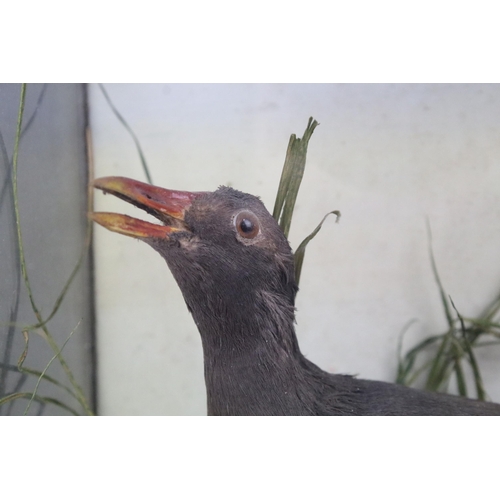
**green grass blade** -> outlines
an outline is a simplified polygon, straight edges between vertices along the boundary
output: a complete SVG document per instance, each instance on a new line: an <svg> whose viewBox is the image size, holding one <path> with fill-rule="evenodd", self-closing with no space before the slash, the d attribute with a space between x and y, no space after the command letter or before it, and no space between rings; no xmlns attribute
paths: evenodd
<svg viewBox="0 0 500 500"><path fill-rule="evenodd" d="M63 389L69 393L73 397L78 400L78 396L68 387L55 379L46 374L46 369L42 372L30 368L24 367L24 362L28 353L29 347L29 335L27 331L23 331L23 335L25 343L25 346L18 360L17 368L20 372L25 374L34 375L47 381Z"/></svg>
<svg viewBox="0 0 500 500"><path fill-rule="evenodd" d="M36 395L39 386L47 371L52 363L61 353L65 346L72 336L82 321L80 320L76 326L71 332L67 338L62 345L58 352L54 354L54 355L49 361L44 369L39 376L36 384L32 394L32 398L29 401L24 413L26 416L30 408L32 402Z"/></svg>
<svg viewBox="0 0 500 500"><path fill-rule="evenodd" d="M489 321L500 311L500 297L499 297L491 304L490 304L481 317Z"/></svg>
<svg viewBox="0 0 500 500"><path fill-rule="evenodd" d="M417 321L416 319L412 319L404 326L399 336L398 343L397 353L398 359L396 382L397 384L406 385L407 376L411 369L414 363L415 359L410 360L403 357L402 352L402 345L404 336L409 329L411 325Z"/></svg>
<svg viewBox="0 0 500 500"><path fill-rule="evenodd" d="M278 222L286 237L288 237L291 224L294 207L304 172L308 145L311 136L318 124L318 122L311 117L302 138L298 140L294 134L290 137L277 195L273 212L273 216Z"/></svg>
<svg viewBox="0 0 500 500"><path fill-rule="evenodd" d="M433 336L427 337L427 338L420 342L409 351L408 352L405 356L405 358L413 357L420 353L433 344L443 338L443 335L435 335Z"/></svg>
<svg viewBox="0 0 500 500"><path fill-rule="evenodd" d="M323 218L319 224L310 235L305 238L294 253L295 278L297 285L299 284L302 266L305 254L305 251L308 244L316 235L320 230L327 217L331 214L336 214L336 222L338 222L342 213L336 210L326 214Z"/></svg>
<svg viewBox="0 0 500 500"><path fill-rule="evenodd" d="M434 391L438 390L443 384L446 378L446 374L448 371L450 362L449 353L450 336L449 332L442 337L442 341L436 354L432 362L426 383L426 389Z"/></svg>
<svg viewBox="0 0 500 500"><path fill-rule="evenodd" d="M67 292L78 272L89 250L91 241L91 233L92 227L90 219L87 219L86 237L82 247L82 249L74 268L68 278L55 302L51 312L49 314L46 319L41 321L41 322L23 327L23 330L33 330L44 327L55 315L59 309L65 297Z"/></svg>
<svg viewBox="0 0 500 500"><path fill-rule="evenodd" d="M16 223L20 264L21 268L21 272L32 309L39 324L43 324L44 321L39 310L36 305L27 271L21 228L19 206L18 202L17 173L19 145L22 127L24 109L26 93L26 84L21 85L19 110L13 156L12 165L12 180L15 218ZM89 405L81 388L77 382L61 353L57 356L60 364L66 374L78 397L78 401L85 410L87 414L92 415L93 413ZM54 353L58 353L59 349L51 334L44 324L42 327L46 340L50 346Z"/></svg>
<svg viewBox="0 0 500 500"><path fill-rule="evenodd" d="M486 393L481 373L475 356L471 345L466 334L466 330L464 320L457 309L453 301L450 296L451 303L459 319L461 327L462 339L463 348L467 354L468 360L472 370L476 391L477 398L481 400L486 400Z"/></svg>
<svg viewBox="0 0 500 500"><path fill-rule="evenodd" d="M498 345L499 341L479 342L483 335L487 335L491 338L496 339L500 338L500 323L492 320L500 311L500 297L496 298L484 311L478 318L464 318L458 311L451 297L447 296L441 281L437 268L432 247L432 236L429 222L427 219L427 227L429 243L429 252L433 274L438 286L441 300L449 327L446 333L438 336L430 337L413 348L402 358L400 345L398 359L397 383L410 385L424 369L428 371L425 384L426 389L432 391L448 390L449 380L455 375L459 393L463 396L468 396L467 382L463 365L464 361L471 367L477 398L481 400L486 400L487 396L479 366L474 351L474 346ZM425 348L435 343L439 338L439 345L431 360L415 370L416 359ZM456 314L456 319L452 313L452 307Z"/></svg>
<svg viewBox="0 0 500 500"><path fill-rule="evenodd" d="M132 138L134 142L139 155L142 166L148 183L153 184L152 178L143 152L138 139L132 129L114 105L109 96L102 83L98 84L108 104L112 110L115 115L129 133Z"/></svg>
<svg viewBox="0 0 500 500"><path fill-rule="evenodd" d="M454 366L454 371L456 375L458 391L460 395L464 397L468 397L466 383L461 364L460 358L456 358Z"/></svg>
<svg viewBox="0 0 500 500"><path fill-rule="evenodd" d="M472 370L473 374L476 391L477 399L486 400L486 396L487 396L482 377L476 358L474 354L473 350L468 343L466 346L467 353Z"/></svg>
<svg viewBox="0 0 500 500"><path fill-rule="evenodd" d="M464 317L464 320L470 323L475 326L480 327L482 330L487 331L491 328L493 328L500 329L500 323L493 322L483 318L474 318Z"/></svg>
<svg viewBox="0 0 500 500"><path fill-rule="evenodd" d="M75 416L81 416L78 412L69 406L62 402L54 398L46 397L35 395L34 400L47 404L52 404L59 407L64 409ZM33 394L28 392L24 392L22 393L16 393L10 394L0 399L0 405L2 405L17 399L31 399L33 396Z"/></svg>
<svg viewBox="0 0 500 500"><path fill-rule="evenodd" d="M71 388L63 384L57 380L50 376L46 374L42 374L41 371L23 366L18 370L24 374L39 377L43 375L43 380L47 381L47 382L57 386L60 388L65 390L69 394L76 399L78 398L75 393L71 389ZM0 367L8 370L15 371L16 367L15 365L0 363Z"/></svg>
<svg viewBox="0 0 500 500"><path fill-rule="evenodd" d="M480 347L495 346L500 345L500 341L486 341L482 342L475 344L475 347Z"/></svg>
<svg viewBox="0 0 500 500"><path fill-rule="evenodd" d="M431 365L433 361L434 360L430 360L426 362L421 366L413 371L413 373L407 375L405 382L401 382L402 385L411 386Z"/></svg>
<svg viewBox="0 0 500 500"><path fill-rule="evenodd" d="M442 339L442 335L438 335L429 337L422 341L414 347L401 359L400 355L398 374L396 383L409 386L417 377L422 372L419 368L417 376L409 377L409 376L419 354L425 351L429 346ZM432 361L425 363L425 366L429 366L433 362Z"/></svg>
<svg viewBox="0 0 500 500"><path fill-rule="evenodd" d="M439 289L443 306L448 323L451 329L453 326L453 321L450 308L447 300L447 296L441 282L435 261L432 245L432 236L430 224L427 218L426 222L427 224L428 239L429 241L429 251L433 273Z"/></svg>
<svg viewBox="0 0 500 500"><path fill-rule="evenodd" d="M289 159L291 154L292 146L297 139L295 134L292 134L290 137L285 158L284 166L283 167L280 180L273 211L273 216L278 223L279 223L280 218L289 187L291 176L291 171L292 165Z"/></svg>
<svg viewBox="0 0 500 500"><path fill-rule="evenodd" d="M24 362L28 353L29 343L29 335L27 331L23 331L23 335L25 343L25 346L21 354L17 364L19 371L22 371Z"/></svg>

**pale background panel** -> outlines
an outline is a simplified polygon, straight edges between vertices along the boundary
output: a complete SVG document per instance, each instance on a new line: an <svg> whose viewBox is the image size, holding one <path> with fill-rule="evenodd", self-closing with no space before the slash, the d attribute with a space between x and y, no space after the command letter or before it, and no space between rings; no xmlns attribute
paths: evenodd
<svg viewBox="0 0 500 500"><path fill-rule="evenodd" d="M186 190L213 190L223 183L260 196L271 211L290 134L302 135L310 115L321 122L311 139L306 170L289 239L294 249L330 209L342 210L341 221L328 220L307 251L297 303L297 330L303 353L327 371L356 374L364 378L395 381L398 339L403 326L413 318L419 319L405 338L407 348L430 333L442 333L446 324L430 265L425 219L432 225L435 256L444 286L464 316L476 315L500 292L500 85L410 85L404 84L266 85L139 85L115 84L106 86L112 100L138 136L157 186ZM201 344L198 333L164 260L145 244L96 227L95 240L100 413L105 414L146 414L193 415L206 413ZM119 175L145 180L134 144L107 104L99 88L91 84L89 93L96 176ZM500 402L499 349L491 348L479 355L488 392L492 399ZM122 201L96 193L96 209L148 217Z"/></svg>

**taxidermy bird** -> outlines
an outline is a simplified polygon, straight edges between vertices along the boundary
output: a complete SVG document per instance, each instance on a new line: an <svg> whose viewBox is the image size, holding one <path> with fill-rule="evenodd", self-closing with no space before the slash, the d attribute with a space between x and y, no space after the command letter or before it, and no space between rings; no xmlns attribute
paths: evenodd
<svg viewBox="0 0 500 500"><path fill-rule="evenodd" d="M257 197L226 187L221 187L213 192L188 192L168 190L121 177L108 177L95 180L94 187L118 197L144 210L158 219L161 224L154 224L123 215L111 213L92 213L91 218L107 229L143 240L162 255L177 282L200 333L203 346L208 415L500 415L500 405L449 395L427 392L389 383L364 380L345 375L333 375L322 370L301 354L294 328L294 304L297 287L294 276L293 255L288 242L277 223Z"/></svg>

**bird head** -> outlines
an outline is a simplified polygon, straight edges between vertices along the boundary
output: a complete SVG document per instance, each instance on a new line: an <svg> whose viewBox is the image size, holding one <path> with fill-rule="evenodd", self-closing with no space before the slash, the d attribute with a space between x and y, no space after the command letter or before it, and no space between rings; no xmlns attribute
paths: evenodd
<svg viewBox="0 0 500 500"><path fill-rule="evenodd" d="M144 210L158 219L159 225L120 214L96 212L89 215L92 219L109 230L145 241L164 257L182 291L188 307L194 315L196 320L205 315L223 318L230 308L241 323L261 296L272 297L271 301L293 307L297 287L294 278L293 257L289 244L276 221L257 197L226 187L221 187L213 192L190 192L169 190L121 177L107 177L94 180L94 187L118 197Z"/></svg>

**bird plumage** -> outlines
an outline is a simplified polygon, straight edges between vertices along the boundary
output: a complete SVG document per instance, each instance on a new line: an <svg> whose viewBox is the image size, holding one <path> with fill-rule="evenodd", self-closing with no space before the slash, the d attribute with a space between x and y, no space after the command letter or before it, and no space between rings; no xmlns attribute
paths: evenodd
<svg viewBox="0 0 500 500"><path fill-rule="evenodd" d="M186 196L182 209L172 207L172 192L156 187L153 195L148 185L121 178L106 178L96 181L95 186L116 195L146 210L161 220L168 228L147 230L142 222L127 218L127 230L109 214L94 214L94 219L109 229L142 238L164 257L179 286L200 333L203 346L208 415L500 415L500 405L453 396L426 392L388 383L364 380L346 375L333 375L322 370L303 356L299 348L294 326L296 285L294 277L293 254L283 232L258 198L224 186L213 192ZM150 200L154 196L154 206Z"/></svg>

